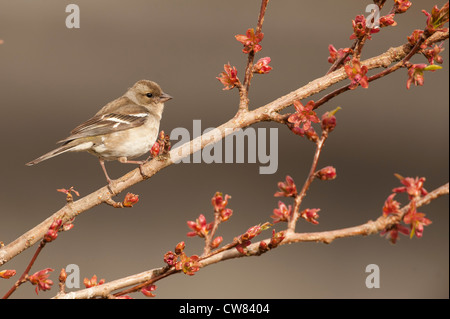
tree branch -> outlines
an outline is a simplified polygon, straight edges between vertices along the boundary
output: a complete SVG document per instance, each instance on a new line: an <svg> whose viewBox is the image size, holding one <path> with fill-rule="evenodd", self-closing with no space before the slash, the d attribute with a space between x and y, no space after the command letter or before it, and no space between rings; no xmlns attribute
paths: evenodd
<svg viewBox="0 0 450 319"><path fill-rule="evenodd" d="M410 203L401 209L401 214L392 215L379 217L376 221L369 221L364 224L352 227L329 231L308 233L302 233L286 232L286 237L279 245L301 242L314 242L331 243L334 239L375 234L398 223L409 209ZM78 299L93 298L97 297L106 298L111 295L113 291L136 285L143 286L179 272L173 269L168 269L167 266L150 270L110 282L101 285L64 294L59 293L53 298L60 299ZM222 250L218 253L214 253L200 261L201 267L206 267L216 263L231 259L243 257L256 256L261 254L259 241L246 247L247 249L247 254L242 254L235 249L230 249ZM416 200L416 206L418 207L429 204L433 200L445 195L449 194L449 182L434 190L421 198ZM262 240L267 244L271 241L269 239ZM136 291L136 289L129 289L129 292ZM128 290L123 292L120 294L128 293ZM235 246L228 245L229 249Z"/></svg>
<svg viewBox="0 0 450 319"><path fill-rule="evenodd" d="M299 212L300 206L304 197L305 197L308 189L315 178L315 174L317 167L319 158L324 145L324 143L328 136L328 132L324 131L321 137L316 144L316 149L311 167L307 178L299 194L295 198L294 205L294 209L292 213L292 217L288 223L288 233L294 233L296 224L300 216Z"/></svg>
<svg viewBox="0 0 450 319"><path fill-rule="evenodd" d="M245 72L244 84L240 87L239 91L240 95L240 99L238 115L242 112L247 112L249 104L248 93L253 75L253 64L255 55L255 51L251 50L248 55L247 64ZM255 34L261 33L263 23L266 10L269 0L262 0L261 6L259 15L256 29Z"/></svg>
<svg viewBox="0 0 450 319"><path fill-rule="evenodd" d="M368 221L367 223L357 226L337 230L311 233L298 233L288 234L286 239L280 244L300 242L317 242L330 243L335 239L347 237L364 236L377 233L398 223L409 209L411 204L408 204L401 209L401 214L390 215L386 217L381 215L376 221ZM429 204L433 200L438 198L441 196L449 194L449 183L441 186L416 201L416 206L419 207Z"/></svg>

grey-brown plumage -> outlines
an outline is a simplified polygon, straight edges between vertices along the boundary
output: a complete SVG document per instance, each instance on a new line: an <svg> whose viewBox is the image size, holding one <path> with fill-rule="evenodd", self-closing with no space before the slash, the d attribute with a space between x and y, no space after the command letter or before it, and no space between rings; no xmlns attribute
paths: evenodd
<svg viewBox="0 0 450 319"><path fill-rule="evenodd" d="M68 137L58 142L61 146L26 164L30 166L63 153L70 152L86 151L98 157L108 182L111 182L104 165L104 160L118 160L123 163L129 163L142 164L142 161L129 161L148 152L156 141L159 131L159 126L164 106L164 102L170 100L171 96L163 92L157 83L146 80L141 80L136 83L121 97L107 104L90 119L73 129Z"/></svg>

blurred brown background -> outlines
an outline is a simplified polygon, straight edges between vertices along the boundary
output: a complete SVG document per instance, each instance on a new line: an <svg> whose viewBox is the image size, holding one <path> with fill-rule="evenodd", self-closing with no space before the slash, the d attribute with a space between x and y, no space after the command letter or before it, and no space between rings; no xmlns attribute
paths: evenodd
<svg viewBox="0 0 450 319"><path fill-rule="evenodd" d="M234 36L256 25L260 1L145 1L141 0L119 1L45 1L1 0L0 7L0 73L1 108L0 157L0 240L9 243L62 207L66 198L55 189L73 186L84 196L106 184L97 159L87 154L65 154L33 167L25 167L25 163L48 151L74 127L91 116L107 102L121 95L138 79L152 79L175 99L167 103L161 126L168 134L175 127L186 127L191 133L193 119L201 119L203 129L220 125L236 113L238 100L237 91L222 91L222 84L215 79L227 61L236 66L242 78L247 57ZM255 224L268 221L279 199L273 197L277 185L288 173L301 185L306 177L313 154L313 144L292 134L285 128L273 123L263 123L253 127L279 127L278 171L272 175L258 175L259 164L175 164L128 190L140 195L140 203L132 209L116 209L103 205L82 214L75 221L75 227L46 247L31 272L48 267L56 269L51 277L56 287L49 292L40 292L39 299L56 295L57 273L68 264L78 264L82 279L94 274L109 281L163 265L162 255L184 239L188 255L202 253L203 241L198 238L187 238L186 220L194 220L202 212L212 221L211 197L217 191L232 195L229 205L234 211L232 218L220 226L218 233L228 242ZM319 109L319 115L338 106L344 108L338 114L338 126L327 142L318 167L334 165L339 176L333 182L314 182L302 207L321 208L318 226L300 222L297 231L322 231L357 225L379 217L385 199L399 183L393 174L427 177L425 188L432 190L448 181L449 146L448 97L448 52L446 48L442 70L425 74L425 86L406 89L407 71L402 70L370 84L369 90L359 88L338 97ZM157 283L157 298L449 298L448 196L418 210L426 213L434 223L425 228L423 239L402 236L395 246L378 235L337 240L329 245L310 243L283 246L258 258L241 258L206 267L192 277L178 274ZM329 67L327 46L331 43L337 48L351 46L351 20L372 1L270 1L265 19L263 49L256 57L271 56L273 69L268 75L254 77L250 91L251 107L259 107L325 74ZM396 17L399 26L382 30L364 48L363 59L404 43L413 30L424 27L425 19L421 9L430 10L435 1L414 1L409 13ZM65 6L71 3L79 4L81 12L81 29L67 29ZM365 267L376 263L381 269L381 288L367 290ZM34 246L1 268L16 269L19 276L34 252ZM112 177L118 177L135 167L108 162L108 171ZM15 298L36 298L34 288L23 286L14 294ZM0 280L0 291L5 292L14 281ZM413 62L426 63L424 57L415 56ZM445 1L435 0L440 7ZM397 196L405 203L405 196Z"/></svg>

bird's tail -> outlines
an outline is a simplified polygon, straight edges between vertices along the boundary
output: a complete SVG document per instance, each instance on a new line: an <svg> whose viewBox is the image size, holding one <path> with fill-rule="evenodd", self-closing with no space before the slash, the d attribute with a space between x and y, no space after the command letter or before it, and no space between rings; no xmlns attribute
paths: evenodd
<svg viewBox="0 0 450 319"><path fill-rule="evenodd" d="M48 159L66 152L70 150L73 146L65 145L63 145L39 157L34 160L27 163L26 164L27 166L31 166Z"/></svg>
<svg viewBox="0 0 450 319"><path fill-rule="evenodd" d="M48 159L69 151L80 151L88 149L94 143L90 142L79 143L79 141L75 140L62 145L59 147L39 157L34 160L27 163L24 165L30 166L34 165Z"/></svg>

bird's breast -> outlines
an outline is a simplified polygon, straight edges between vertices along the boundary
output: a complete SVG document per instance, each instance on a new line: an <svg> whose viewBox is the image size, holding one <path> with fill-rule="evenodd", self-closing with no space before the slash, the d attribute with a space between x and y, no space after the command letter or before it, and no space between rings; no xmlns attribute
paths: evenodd
<svg viewBox="0 0 450 319"><path fill-rule="evenodd" d="M116 160L121 157L127 157L128 159L138 157L148 152L152 147L157 139L159 127L159 121L147 121L146 123L139 127L113 133L103 136L101 140L92 147L92 153L107 160Z"/></svg>

